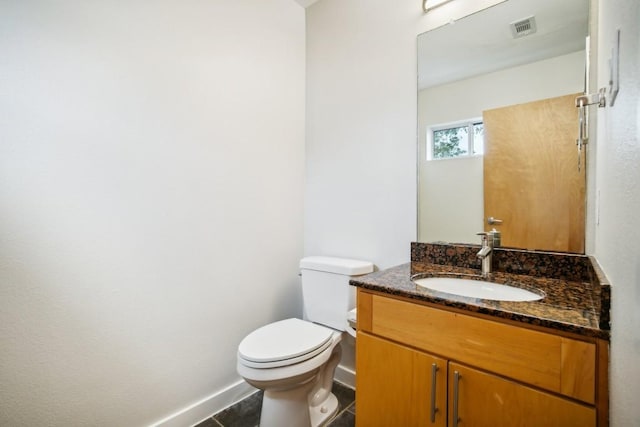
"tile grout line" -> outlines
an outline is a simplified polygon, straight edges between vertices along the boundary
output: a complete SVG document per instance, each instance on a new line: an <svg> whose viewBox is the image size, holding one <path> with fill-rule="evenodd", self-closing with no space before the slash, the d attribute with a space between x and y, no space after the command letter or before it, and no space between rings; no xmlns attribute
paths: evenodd
<svg viewBox="0 0 640 427"><path fill-rule="evenodd" d="M345 409L355 415L355 400Z"/></svg>
<svg viewBox="0 0 640 427"><path fill-rule="evenodd" d="M349 403L346 407L339 411L327 425L327 427L331 427L331 426L333 423L335 421L346 412L350 412L351 414L355 415L355 413L351 411L349 411L349 408L353 406L355 402L355 399L354 401Z"/></svg>

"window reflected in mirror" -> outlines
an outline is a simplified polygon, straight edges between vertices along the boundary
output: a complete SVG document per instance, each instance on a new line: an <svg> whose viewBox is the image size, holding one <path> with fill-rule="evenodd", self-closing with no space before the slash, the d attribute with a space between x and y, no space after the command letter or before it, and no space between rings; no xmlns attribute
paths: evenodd
<svg viewBox="0 0 640 427"><path fill-rule="evenodd" d="M474 120L451 125L431 127L428 132L427 139L428 143L427 152L427 160L442 159L449 159L463 156L482 155L484 152L484 126L482 120Z"/></svg>

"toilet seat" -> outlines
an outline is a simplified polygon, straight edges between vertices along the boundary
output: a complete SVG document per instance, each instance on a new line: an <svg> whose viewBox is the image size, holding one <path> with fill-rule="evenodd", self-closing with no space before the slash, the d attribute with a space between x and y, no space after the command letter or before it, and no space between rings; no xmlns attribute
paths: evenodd
<svg viewBox="0 0 640 427"><path fill-rule="evenodd" d="M266 325L252 332L243 339L238 348L238 357L243 365L254 368L265 369L291 365L305 361L321 353L331 345L333 335L335 331L329 328L296 318L291 318Z"/></svg>

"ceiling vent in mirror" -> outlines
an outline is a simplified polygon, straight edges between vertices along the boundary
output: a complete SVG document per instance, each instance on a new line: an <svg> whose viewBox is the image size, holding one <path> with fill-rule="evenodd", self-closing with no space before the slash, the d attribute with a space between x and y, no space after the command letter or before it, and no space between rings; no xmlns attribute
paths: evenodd
<svg viewBox="0 0 640 427"><path fill-rule="evenodd" d="M527 36L536 32L536 24L534 15L529 17L525 18L515 21L510 24L511 31L514 38L518 38L522 37Z"/></svg>

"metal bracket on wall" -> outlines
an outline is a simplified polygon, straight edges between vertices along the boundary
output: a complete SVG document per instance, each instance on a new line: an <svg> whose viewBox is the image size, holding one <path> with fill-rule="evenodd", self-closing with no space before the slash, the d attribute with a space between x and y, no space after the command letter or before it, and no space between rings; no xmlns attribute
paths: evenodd
<svg viewBox="0 0 640 427"><path fill-rule="evenodd" d="M576 97L576 107L580 108L596 104L601 108L606 107L606 88L601 88L598 93L586 94Z"/></svg>
<svg viewBox="0 0 640 427"><path fill-rule="evenodd" d="M576 139L576 143L578 150L578 164L577 162L578 171L581 171L582 157L582 147L588 143L588 119L587 108L588 106L597 104L599 108L604 108L606 105L606 88L601 88L598 93L590 94L586 93L583 95L576 97L575 102L576 107L579 109L579 121L578 138Z"/></svg>

